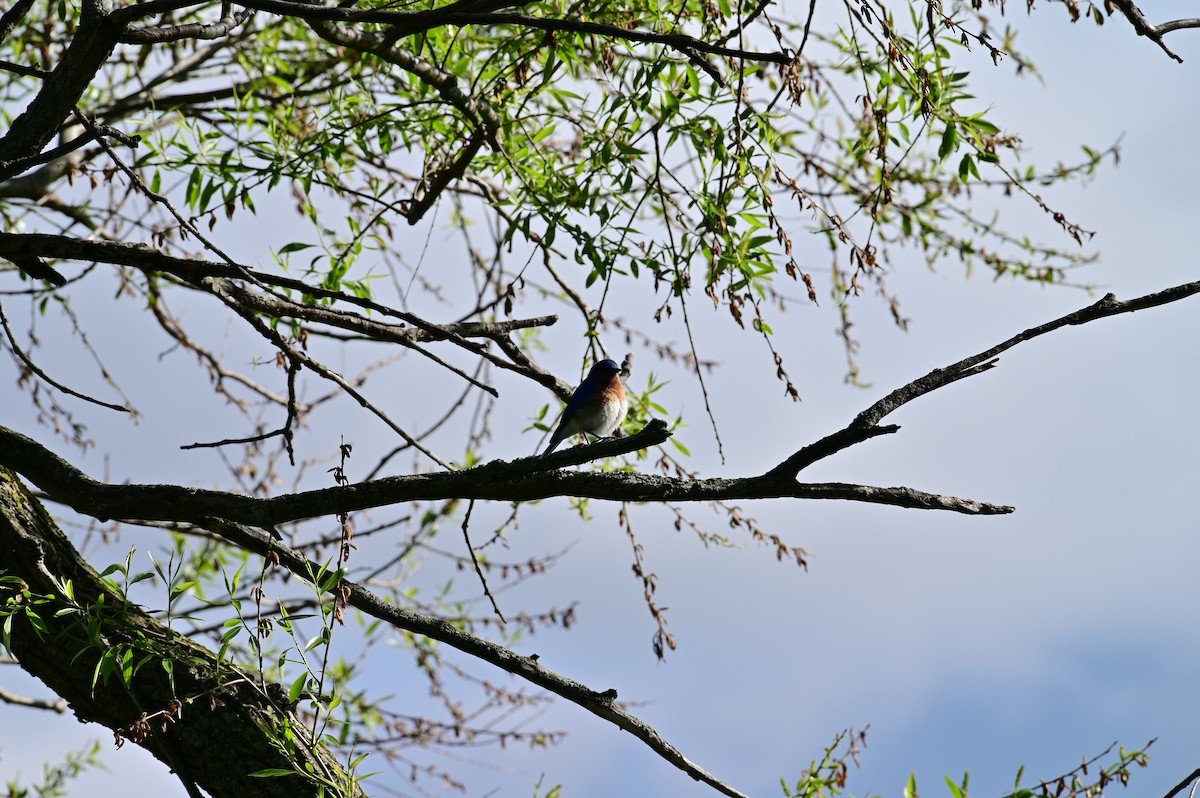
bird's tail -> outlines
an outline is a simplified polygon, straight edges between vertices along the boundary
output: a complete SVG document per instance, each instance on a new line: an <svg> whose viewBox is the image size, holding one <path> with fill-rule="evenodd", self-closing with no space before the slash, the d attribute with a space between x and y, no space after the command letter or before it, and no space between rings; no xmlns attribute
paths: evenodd
<svg viewBox="0 0 1200 798"><path fill-rule="evenodd" d="M539 462L544 459L554 451L559 446L566 436L560 435L556 432L552 437L549 444L539 457Z"/></svg>

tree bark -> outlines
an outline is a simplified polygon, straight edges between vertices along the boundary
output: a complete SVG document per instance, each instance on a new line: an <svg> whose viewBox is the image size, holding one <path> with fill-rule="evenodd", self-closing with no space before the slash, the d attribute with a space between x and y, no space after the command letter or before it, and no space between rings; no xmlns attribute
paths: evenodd
<svg viewBox="0 0 1200 798"><path fill-rule="evenodd" d="M0 616L6 621L8 647L23 668L67 701L80 721L100 723L113 730L119 743L127 738L148 750L178 775L190 795L200 796L199 788L217 798L316 796L325 782L324 795L362 795L326 748L310 745L308 733L289 710L285 689L271 683L263 690L254 678L154 619L140 607L128 603L87 564L41 505L14 473L0 466L0 578ZM266 769L292 770L294 775L263 778L248 775ZM114 667L107 678L95 678L105 656ZM127 680L122 674L125 667L134 669Z"/></svg>

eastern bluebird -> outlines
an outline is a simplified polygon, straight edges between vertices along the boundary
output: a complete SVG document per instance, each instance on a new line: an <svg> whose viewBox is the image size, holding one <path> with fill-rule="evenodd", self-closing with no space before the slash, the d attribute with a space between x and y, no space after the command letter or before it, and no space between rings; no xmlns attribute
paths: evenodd
<svg viewBox="0 0 1200 798"><path fill-rule="evenodd" d="M611 359L605 359L593 365L585 379L572 395L551 438L548 446L539 459L545 458L558 447L563 440L574 434L587 433L600 437L609 436L619 429L628 411L628 401L621 377L621 366Z"/></svg>

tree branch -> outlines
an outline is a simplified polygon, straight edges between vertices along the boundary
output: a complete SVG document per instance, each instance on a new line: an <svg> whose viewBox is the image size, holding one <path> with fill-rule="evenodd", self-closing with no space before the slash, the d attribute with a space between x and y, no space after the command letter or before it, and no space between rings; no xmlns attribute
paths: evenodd
<svg viewBox="0 0 1200 798"><path fill-rule="evenodd" d="M0 18L0 42L8 37L17 24L19 24L33 5L34 0L17 0L10 8L6 10Z"/></svg>
<svg viewBox="0 0 1200 798"><path fill-rule="evenodd" d="M99 0L84 0L78 28L60 62L44 80L38 92L25 110L18 116L0 139L0 180L5 180L23 170L13 163L37 154L51 140L117 44L117 29L109 23L103 3Z"/></svg>
<svg viewBox="0 0 1200 798"><path fill-rule="evenodd" d="M1189 785L1200 778L1200 767L1186 777L1164 796L1164 798L1171 798L1179 793Z"/></svg>
<svg viewBox="0 0 1200 798"><path fill-rule="evenodd" d="M33 708L50 710L60 714L65 713L69 707L64 699L43 699L15 694L0 686L0 702Z"/></svg>
<svg viewBox="0 0 1200 798"><path fill-rule="evenodd" d="M709 43L685 34L632 30L617 26L578 19L566 19L544 18L512 13L458 13L447 16L446 24L507 25L532 28L552 32L586 33L630 42L663 44L689 57L694 52L740 60L788 65L792 63L792 56L783 52L756 52Z"/></svg>
<svg viewBox="0 0 1200 798"><path fill-rule="evenodd" d="M1167 47L1162 37L1166 33L1179 29L1200 27L1200 19L1179 19L1156 25L1149 22L1138 7L1130 0L1113 0L1113 5L1118 8L1135 29L1138 36L1145 36L1155 42L1169 57L1182 64L1184 59Z"/></svg>
<svg viewBox="0 0 1200 798"><path fill-rule="evenodd" d="M0 325L8 341L10 349L28 369L48 384L62 392L87 402L119 412L133 413L133 409L126 405L118 405L102 401L76 391L56 381L43 371L24 351L19 345L10 326L2 305L0 303Z"/></svg>
<svg viewBox="0 0 1200 798"><path fill-rule="evenodd" d="M532 373L523 363L506 360L489 351L484 344L473 342L467 338L499 338L514 330L557 323L557 315L497 322L470 322L440 325L367 299L306 284L302 281L252 270L245 266L175 257L162 253L147 245L102 241L88 241L43 234L14 234L0 231L0 257L11 259L37 257L101 262L128 266L145 271L171 274L198 290L212 292L203 284L206 279L221 281L213 284L238 292L238 298L252 310L281 318L295 318L357 332L379 341L392 342L415 349L419 343L442 341L452 343L500 367L543 382L542 373ZM319 299L331 299L398 319L413 327L378 321L331 307L290 300L282 296L239 289L229 281L245 279L248 275L255 283L298 292Z"/></svg>
<svg viewBox="0 0 1200 798"><path fill-rule="evenodd" d="M542 462L530 457L511 462L498 460L463 471L410 475L267 498L165 485L110 485L96 482L33 440L0 426L0 463L17 470L57 500L93 517L198 522L214 516L268 530L281 523L404 502L447 498L531 501L560 496L622 501L665 501L680 502L767 498L836 499L984 515L1011 513L1012 507L928 493L904 487L880 487L839 483L799 483L794 477L802 467L854 444L898 429L878 426L878 421L902 405L933 390L993 366L997 355L1021 342L1066 326L1173 302L1200 292L1199 281L1121 303L1110 295L1084 309L1023 332L993 348L944 369L937 369L884 397L862 413L848 427L806 447L762 475L738 478L684 479L625 472L573 472L537 469L538 464L553 468L631 452L664 442L669 435L663 422L655 421L634 437L607 440L557 453Z"/></svg>
<svg viewBox="0 0 1200 798"><path fill-rule="evenodd" d="M344 579L339 587L348 591L347 603L365 614L396 627L440 642L525 680L572 702L630 733L675 767L732 798L747 798L744 794L718 779L690 760L663 738L654 728L615 703L617 690L596 691L579 682L554 672L543 666L537 657L526 657L463 630L448 621L399 607L357 583ZM298 576L311 581L322 568L298 552L251 529L209 518L202 526L215 532L237 546L265 557L277 556L281 565Z"/></svg>
<svg viewBox="0 0 1200 798"><path fill-rule="evenodd" d="M943 368L936 369L890 393L863 411L846 427L800 450L767 474L777 476L794 475L818 460L873 437L898 431L899 427L894 425L878 426L881 420L902 406L926 394L964 378L989 370L997 365L999 355L1021 343L1046 334L1066 326L1080 325L1111 316L1138 311L1178 301L1200 292L1200 281L1177 286L1122 302L1110 293L1094 304L1044 324L1030 328L989 349Z"/></svg>
<svg viewBox="0 0 1200 798"><path fill-rule="evenodd" d="M772 473L755 477L700 479L675 478L626 472L533 471L539 465L559 466L630 452L663 442L669 436L665 423L657 419L635 436L579 446L541 461L532 456L511 462L497 460L468 470L397 476L367 482L262 498L226 492L169 485L126 484L116 485L97 482L29 437L0 426L0 464L15 469L55 500L97 519L137 519L202 523L211 516L268 530L287 522L406 502L453 498L524 502L563 496L619 501L656 501L697 502L738 499L792 498L860 501L916 509L948 510L975 515L1011 514L1013 507L932 494L904 487L879 487L839 483L803 483Z"/></svg>
<svg viewBox="0 0 1200 798"><path fill-rule="evenodd" d="M465 4L459 3L423 11L402 11L321 6L287 0L237 0L237 5L310 21L321 20L346 23L367 22L390 24L396 28L388 35L393 38L418 34L436 27L459 25L509 25L551 31L587 33L630 42L663 44L691 57L689 51L750 61L788 65L792 59L787 53L768 53L748 51L712 44L685 34L669 34L627 29L619 26L574 19L551 19L511 13L496 13L487 9L517 6L521 4L510 2L480 4L484 10L462 10Z"/></svg>
<svg viewBox="0 0 1200 798"><path fill-rule="evenodd" d="M124 31L118 39L123 43L148 43L152 44L179 41L185 39L211 40L228 36L232 31L246 22L255 12L252 8L235 13L229 8L216 23L204 24L197 23L173 26L132 29Z"/></svg>

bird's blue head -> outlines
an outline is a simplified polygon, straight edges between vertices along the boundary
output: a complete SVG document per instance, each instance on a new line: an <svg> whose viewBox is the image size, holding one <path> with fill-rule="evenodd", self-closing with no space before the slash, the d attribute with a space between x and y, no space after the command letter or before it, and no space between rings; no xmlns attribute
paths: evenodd
<svg viewBox="0 0 1200 798"><path fill-rule="evenodd" d="M593 380L601 378L608 378L620 372L622 367L611 359L604 359L593 365L589 371L588 378Z"/></svg>

